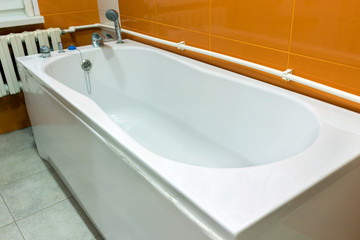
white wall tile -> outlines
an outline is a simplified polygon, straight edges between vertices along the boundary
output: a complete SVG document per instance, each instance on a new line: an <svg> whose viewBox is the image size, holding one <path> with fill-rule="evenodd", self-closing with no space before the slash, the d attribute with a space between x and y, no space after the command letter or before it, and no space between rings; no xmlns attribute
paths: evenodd
<svg viewBox="0 0 360 240"><path fill-rule="evenodd" d="M118 1L119 0L98 0L98 7L100 11L100 9L103 10L114 9L119 12Z"/></svg>
<svg viewBox="0 0 360 240"><path fill-rule="evenodd" d="M106 10L99 9L99 14L100 22L101 24L105 24L110 26L114 26L114 23L108 20L105 15Z"/></svg>
<svg viewBox="0 0 360 240"><path fill-rule="evenodd" d="M120 13L119 11L118 0L98 0L98 4L100 21L101 24L104 24L112 26L114 25L113 22L109 21L105 16L105 12L109 9L114 9L119 13Z"/></svg>

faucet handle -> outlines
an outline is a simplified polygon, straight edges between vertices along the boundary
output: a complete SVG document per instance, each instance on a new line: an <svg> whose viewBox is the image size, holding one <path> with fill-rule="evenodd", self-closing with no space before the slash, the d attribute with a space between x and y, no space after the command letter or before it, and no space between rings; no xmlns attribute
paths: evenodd
<svg viewBox="0 0 360 240"><path fill-rule="evenodd" d="M100 47L104 45L104 39L102 35L96 32L94 32L94 34L93 32L91 36L92 46L95 47Z"/></svg>

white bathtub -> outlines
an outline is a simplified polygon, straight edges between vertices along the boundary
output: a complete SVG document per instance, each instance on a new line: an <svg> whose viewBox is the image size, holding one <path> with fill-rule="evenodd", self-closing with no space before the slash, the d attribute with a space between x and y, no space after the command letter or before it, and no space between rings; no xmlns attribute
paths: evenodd
<svg viewBox="0 0 360 240"><path fill-rule="evenodd" d="M107 240L138 240L267 239L359 239L360 195L360 115L352 112L233 73L142 44L127 40L123 45L110 43L102 48L80 47L84 59L89 59L94 63L90 73L91 95L87 90L79 52L53 53L49 59L32 56L17 59L28 110L33 127L37 147L41 157L51 162L92 220Z"/></svg>

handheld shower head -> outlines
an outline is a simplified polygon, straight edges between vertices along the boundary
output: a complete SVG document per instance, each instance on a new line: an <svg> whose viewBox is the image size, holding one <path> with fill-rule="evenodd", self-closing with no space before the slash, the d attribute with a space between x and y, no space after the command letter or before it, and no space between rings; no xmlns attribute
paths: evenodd
<svg viewBox="0 0 360 240"><path fill-rule="evenodd" d="M122 43L121 31L119 21L119 15L114 9L110 9L106 11L105 15L107 19L113 22L114 22L115 27L115 31L118 39L117 41L118 43Z"/></svg>
<svg viewBox="0 0 360 240"><path fill-rule="evenodd" d="M110 9L106 11L105 15L107 19L113 22L117 22L119 18L119 16L117 12L113 9Z"/></svg>

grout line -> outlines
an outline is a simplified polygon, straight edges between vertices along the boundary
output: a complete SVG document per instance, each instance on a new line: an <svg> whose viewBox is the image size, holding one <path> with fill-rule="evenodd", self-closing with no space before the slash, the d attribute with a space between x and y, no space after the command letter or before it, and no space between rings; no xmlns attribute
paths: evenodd
<svg viewBox="0 0 360 240"><path fill-rule="evenodd" d="M212 44L211 40L212 36L212 3L211 1L213 0L209 0L209 51L213 50L212 49ZM210 55L209 57L209 61L211 59Z"/></svg>
<svg viewBox="0 0 360 240"><path fill-rule="evenodd" d="M16 221L15 220L15 225L16 225L23 239L25 240L24 234L22 232Z"/></svg>
<svg viewBox="0 0 360 240"><path fill-rule="evenodd" d="M8 210L8 211L11 216L13 220L13 222L6 225L5 226L9 225L14 223L15 224L23 239L24 240L25 240L25 238L16 221L6 202L1 193L0 192L0 196L3 201L5 205Z"/></svg>
<svg viewBox="0 0 360 240"><path fill-rule="evenodd" d="M287 68L289 67L289 63L290 55L294 55L304 57L329 63L345 67L351 68L356 70L360 70L360 67L356 67L351 65L344 64L323 59L309 56L296 53L290 53L289 50L291 46L290 41L289 44L289 48L287 51L256 44L248 42L238 40L225 37L221 36L215 35L211 33L209 38L214 37L215 37L224 39L236 42L253 46L266 49L275 51L287 54L288 56ZM176 28L193 32L201 34L206 34L206 33L180 27L170 25L161 23L157 23L153 21L134 17L126 15L123 15L126 17L144 21L161 25L169 27ZM295 11L295 2L293 8ZM211 43L210 45L210 52L211 50ZM291 31L292 33L292 29L291 27Z"/></svg>
<svg viewBox="0 0 360 240"><path fill-rule="evenodd" d="M15 220L12 213L9 208L6 202L1 193L0 192L0 196L3 201L11 216L14 222L15 222Z"/></svg>
<svg viewBox="0 0 360 240"><path fill-rule="evenodd" d="M157 22L150 20L142 18L135 17L124 14L120 14L125 17L134 19L139 20L141 20L147 22L153 23L157 23Z"/></svg>
<svg viewBox="0 0 360 240"><path fill-rule="evenodd" d="M12 222L10 223L9 223L5 225L4 225L1 227L0 228L1 229L6 227L10 225L15 223L16 222Z"/></svg>
<svg viewBox="0 0 360 240"><path fill-rule="evenodd" d="M77 13L86 12L90 12L94 11L98 12L98 9L92 9L88 10L75 11L67 12L54 13L46 14L42 14L42 16L45 16L43 17L48 16L60 15L69 14Z"/></svg>
<svg viewBox="0 0 360 240"><path fill-rule="evenodd" d="M212 36L219 38L236 42L249 45L261 48L265 48L266 49L275 51L283 53L288 53L287 51L275 48L273 48L266 46L253 43L243 41L229 38L225 37L212 34Z"/></svg>
<svg viewBox="0 0 360 240"><path fill-rule="evenodd" d="M31 214L23 217L16 220L15 219L13 215L5 201L5 200L1 194L0 192L0 197L3 199L4 203L11 215L15 223L18 221L19 221L32 215L37 213L54 205L61 202L71 198L72 197L73 197L70 191L68 192L71 194L64 199L50 205ZM49 172L52 171L56 172L54 171L56 170L50 169L46 169L38 173L33 174L29 176L28 177L38 174L45 171L49 170ZM65 185L61 180L60 178L59 178L61 182ZM16 180L15 182L17 182ZM4 186L6 186L5 184Z"/></svg>
<svg viewBox="0 0 360 240"><path fill-rule="evenodd" d="M232 41L253 46L279 52L284 53L288 55L288 60L289 62L290 54L294 55L308 58L316 60L322 61L333 64L358 70L360 70L360 67L356 67L351 65L344 64L323 59L309 56L296 53L291 53L288 51L278 49L265 46L252 43L238 40L225 37L212 34L209 34L212 36L209 38L214 37L221 38L223 39ZM206 34L206 33L180 27L170 25L161 23L158 23L157 24L169 27L176 28L183 30L185 30L201 34ZM123 15L129 18L131 18L148 22L155 23L157 22L152 21L134 17ZM210 52L211 50L211 44L210 46ZM287 69L288 67L288 62L287 64Z"/></svg>
<svg viewBox="0 0 360 240"><path fill-rule="evenodd" d="M23 234L15 221L13 222L12 222L1 227L0 228L0 229L4 228L13 224L15 224L23 240L25 240L25 238Z"/></svg>
<svg viewBox="0 0 360 240"><path fill-rule="evenodd" d="M130 16L126 15L123 15L123 16L134 19L148 22L165 26L179 29L193 32L206 35L210 35L208 33L203 32L185 28L171 25L162 23L158 23L153 21L135 17ZM238 40L225 37L212 34L211 35L212 36L232 41L250 45L263 48L280 52L285 53L289 53L285 50L283 50L269 47L252 43Z"/></svg>
<svg viewBox="0 0 360 240"><path fill-rule="evenodd" d="M130 16L126 15L122 15L125 17L131 18L133 19L140 20L151 23L156 24L162 25L165 26L179 29L184 30L185 30L201 34L208 35L208 33L203 32L195 30L185 28L171 25L157 22L153 21L140 18Z"/></svg>
<svg viewBox="0 0 360 240"><path fill-rule="evenodd" d="M24 177L8 183L4 185L0 185L0 189L1 188L8 185L18 182L27 178L43 172L48 170L51 171L51 168L49 168L46 166L47 168L38 172L34 173ZM44 161L46 160L41 160Z"/></svg>
<svg viewBox="0 0 360 240"><path fill-rule="evenodd" d="M34 141L27 143L30 145L28 146L20 146L20 147L13 150L7 151L6 154L7 156L20 151L24 150L28 148L34 148L35 146L35 142Z"/></svg>
<svg viewBox="0 0 360 240"><path fill-rule="evenodd" d="M155 25L156 33L156 37L159 38L160 38L159 35L159 25L157 22Z"/></svg>
<svg viewBox="0 0 360 240"><path fill-rule="evenodd" d="M154 21L145 19L131 16L123 14L121 15L128 18L136 19L137 20L141 20L147 22L154 23L155 24L158 22Z"/></svg>
<svg viewBox="0 0 360 240"><path fill-rule="evenodd" d="M55 205L65 201L68 200L74 196L71 195L69 196L64 199L50 205L46 207L31 214L18 219L14 222L16 222L20 221L33 215L38 213L51 207Z"/></svg>
<svg viewBox="0 0 360 240"><path fill-rule="evenodd" d="M288 56L286 69L287 68L288 69L289 68L290 58L290 53L292 42L293 29L294 21L295 10L296 0L294 0L293 3L292 15L291 22L289 37L288 55Z"/></svg>
<svg viewBox="0 0 360 240"><path fill-rule="evenodd" d="M210 35L207 33L203 32L194 30L181 27L171 25L162 23L157 23L160 25L166 26L167 27L176 28L178 29L192 32L205 35Z"/></svg>
<svg viewBox="0 0 360 240"><path fill-rule="evenodd" d="M298 56L311 59L314 60L320 61L332 64L337 65L344 67L351 68L356 70L360 70L360 67L358 67L350 65L345 64L324 59L310 56L306 55L304 55L297 53L289 53L292 55Z"/></svg>
<svg viewBox="0 0 360 240"><path fill-rule="evenodd" d="M155 24L156 30L156 37L159 37L158 21L157 4L157 0L155 0L155 20L156 26Z"/></svg>

